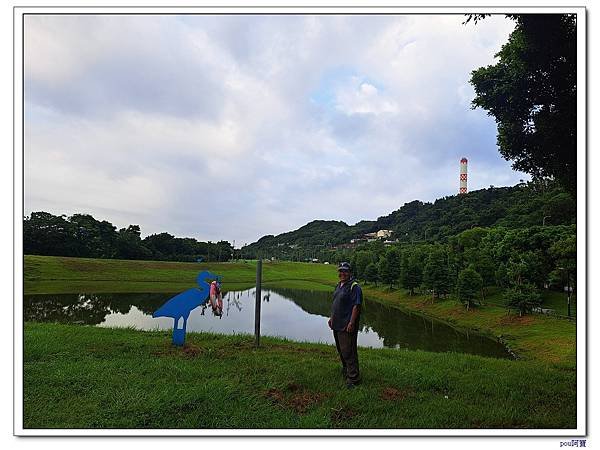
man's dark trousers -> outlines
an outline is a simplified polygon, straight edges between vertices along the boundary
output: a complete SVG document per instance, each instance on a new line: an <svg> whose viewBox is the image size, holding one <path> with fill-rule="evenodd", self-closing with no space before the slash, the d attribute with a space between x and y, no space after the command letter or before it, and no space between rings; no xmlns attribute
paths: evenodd
<svg viewBox="0 0 600 450"><path fill-rule="evenodd" d="M358 324L357 324L354 331L350 333L346 331L333 331L333 333L339 355L341 360L347 383L355 384L359 382L359 366L357 348Z"/></svg>

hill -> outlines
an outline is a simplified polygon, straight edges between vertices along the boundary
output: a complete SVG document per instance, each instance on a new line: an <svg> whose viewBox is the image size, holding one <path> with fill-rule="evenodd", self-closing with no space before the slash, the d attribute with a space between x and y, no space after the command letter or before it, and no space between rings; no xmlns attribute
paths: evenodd
<svg viewBox="0 0 600 450"><path fill-rule="evenodd" d="M352 225L339 221L314 220L296 230L276 235L267 235L242 249L242 255L247 258L266 257L295 260L309 259L318 255L324 250L344 246L352 246L351 240L364 238L365 234L389 229L393 233L388 239L400 242L427 241L434 242L445 242L448 238L473 227L491 227L520 228L538 225L568 225L576 222L576 201L555 183L538 181L519 184L511 187L491 187L459 195L447 196L436 200L432 203L415 200L406 204L389 214L372 221L364 220Z"/></svg>

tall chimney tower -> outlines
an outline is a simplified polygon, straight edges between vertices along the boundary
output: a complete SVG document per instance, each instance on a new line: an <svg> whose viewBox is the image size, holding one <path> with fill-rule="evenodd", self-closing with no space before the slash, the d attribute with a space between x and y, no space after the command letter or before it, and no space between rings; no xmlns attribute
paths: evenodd
<svg viewBox="0 0 600 450"><path fill-rule="evenodd" d="M467 165L468 161L467 158L463 157L460 161L460 183L459 194L466 194L467 192Z"/></svg>

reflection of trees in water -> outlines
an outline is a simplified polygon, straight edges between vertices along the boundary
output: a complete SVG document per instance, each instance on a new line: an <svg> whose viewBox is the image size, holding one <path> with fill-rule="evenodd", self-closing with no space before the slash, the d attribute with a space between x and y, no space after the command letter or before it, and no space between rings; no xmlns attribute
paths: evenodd
<svg viewBox="0 0 600 450"><path fill-rule="evenodd" d="M229 292L225 294L226 310L226 316L229 316L229 312L231 307L234 306L240 313L242 310L242 305L240 301L241 294L242 293L238 291L236 292Z"/></svg>
<svg viewBox="0 0 600 450"><path fill-rule="evenodd" d="M427 319L419 315L407 313L367 299L361 315L360 332L375 332L383 341L384 347L399 347L441 352L446 351L451 351L482 354L499 357L507 357L508 355L503 346L492 340L482 336L465 334L443 323ZM280 295L292 301L309 314L314 314L329 317L331 312L332 292L310 291L277 288L272 290Z"/></svg>
<svg viewBox="0 0 600 450"><path fill-rule="evenodd" d="M137 294L72 294L38 295L24 296L24 320L42 322L79 323L93 325L102 323L108 314L115 313L128 314L133 305L142 312L150 315L169 298L174 294Z"/></svg>
<svg viewBox="0 0 600 450"><path fill-rule="evenodd" d="M303 310L309 314L318 315L329 317L331 312L332 293L320 291L312 291L291 289L279 288L272 289L272 291L287 299L291 300Z"/></svg>
<svg viewBox="0 0 600 450"><path fill-rule="evenodd" d="M499 357L508 357L503 346L492 340L476 334L470 336L440 322L429 320L421 316L403 312L376 302L367 300L361 315L360 331L364 333L375 332L383 341L384 346L391 347L415 348L432 351L452 351L482 354ZM33 295L24 297L24 317L25 321L101 324L110 313L128 314L133 305L143 313L150 315L174 294L146 294L136 293L132 294L85 294ZM268 290L261 301L270 301L272 292L292 301L308 314L330 317L332 292L312 291L276 288ZM255 298L256 292L248 290L224 293L225 310L227 317L232 307L242 312L244 297ZM201 308L201 315L205 313L206 305Z"/></svg>

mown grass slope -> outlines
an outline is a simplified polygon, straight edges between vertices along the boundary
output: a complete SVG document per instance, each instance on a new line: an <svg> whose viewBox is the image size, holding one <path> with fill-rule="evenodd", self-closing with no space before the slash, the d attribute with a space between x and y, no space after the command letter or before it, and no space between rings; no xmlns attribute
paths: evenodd
<svg viewBox="0 0 600 450"><path fill-rule="evenodd" d="M28 323L25 327L24 363L24 425L28 428L424 428L576 428L576 371L556 368L536 361L510 361L460 354L444 354L386 349L359 349L363 383L353 391L345 389L335 348L327 345L298 343L263 337L260 348L256 349L250 336L231 336L189 333L185 348L171 347L169 332L142 332L129 329L108 329L84 326Z"/></svg>
<svg viewBox="0 0 600 450"><path fill-rule="evenodd" d="M26 294L75 292L82 288L99 292L172 292L196 285L196 277L201 270L210 270L223 276L223 282L227 289L241 289L254 286L256 278L256 261L229 263L188 263L161 261L118 260L26 255L24 259L24 289ZM285 262L264 262L262 279L266 286L281 286L314 289L330 289L337 281L336 267L332 265Z"/></svg>

